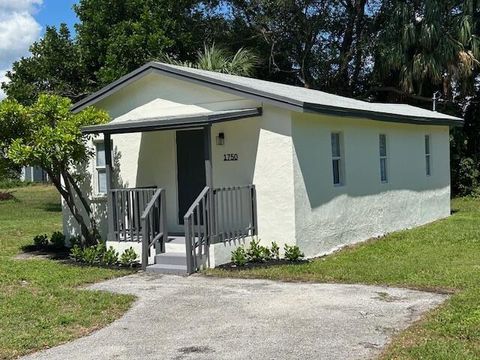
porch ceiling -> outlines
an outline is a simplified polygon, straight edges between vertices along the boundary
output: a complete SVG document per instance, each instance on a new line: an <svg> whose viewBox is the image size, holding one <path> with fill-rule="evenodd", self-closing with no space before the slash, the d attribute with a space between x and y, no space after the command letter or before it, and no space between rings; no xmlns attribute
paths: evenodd
<svg viewBox="0 0 480 360"><path fill-rule="evenodd" d="M262 108L249 108L245 109L236 109L220 111L214 111L194 114L174 115L133 119L122 121L113 121L109 123L101 125L87 126L82 128L82 132L86 134L105 133L112 134L155 131L164 130L188 128L207 125L219 122L229 121L258 116L262 115Z"/></svg>

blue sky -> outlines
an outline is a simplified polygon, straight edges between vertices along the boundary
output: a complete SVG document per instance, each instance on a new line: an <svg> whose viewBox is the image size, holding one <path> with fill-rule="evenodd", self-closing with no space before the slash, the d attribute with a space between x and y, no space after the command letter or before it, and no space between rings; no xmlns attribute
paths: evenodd
<svg viewBox="0 0 480 360"><path fill-rule="evenodd" d="M78 0L0 0L0 83L7 80L5 74L11 67L13 62L30 54L28 50L31 44L41 38L47 25L53 25L58 27L60 23L65 22L73 32L76 17L72 7ZM5 96L0 89L0 100Z"/></svg>
<svg viewBox="0 0 480 360"><path fill-rule="evenodd" d="M72 6L79 1L73 0L44 0L42 5L40 7L38 13L34 14L34 18L39 22L43 29L48 25L53 25L58 26L60 23L65 22L73 32L74 29L73 26L76 21L76 17L72 7Z"/></svg>

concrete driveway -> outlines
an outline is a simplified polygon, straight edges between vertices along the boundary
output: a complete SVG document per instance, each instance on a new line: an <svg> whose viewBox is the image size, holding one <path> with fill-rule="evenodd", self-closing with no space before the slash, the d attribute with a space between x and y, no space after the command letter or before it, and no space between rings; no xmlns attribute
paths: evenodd
<svg viewBox="0 0 480 360"><path fill-rule="evenodd" d="M217 279L198 276L185 277L138 274L93 285L91 289L133 294L138 295L138 301L123 317L109 326L81 339L32 355L27 359L177 359L356 359L372 358L379 354L394 333L405 328L414 321L424 312L440 304L446 297L442 295L402 289L355 285L286 283L258 280Z"/></svg>

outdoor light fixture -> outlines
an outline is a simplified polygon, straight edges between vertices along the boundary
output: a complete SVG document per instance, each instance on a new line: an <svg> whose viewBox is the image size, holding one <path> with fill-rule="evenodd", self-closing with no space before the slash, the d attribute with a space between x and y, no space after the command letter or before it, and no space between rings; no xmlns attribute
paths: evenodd
<svg viewBox="0 0 480 360"><path fill-rule="evenodd" d="M216 144L219 145L224 145L225 141L225 134L222 132L220 132L216 138Z"/></svg>

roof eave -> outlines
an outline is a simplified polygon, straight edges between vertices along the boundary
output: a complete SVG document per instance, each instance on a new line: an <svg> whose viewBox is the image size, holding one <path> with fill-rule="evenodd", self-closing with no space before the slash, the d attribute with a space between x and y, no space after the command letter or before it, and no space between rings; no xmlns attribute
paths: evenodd
<svg viewBox="0 0 480 360"><path fill-rule="evenodd" d="M82 134L93 134L104 133L115 134L141 132L180 129L196 127L201 127L217 123L261 116L262 112L262 108L252 108L250 109L234 109L230 111L226 111L214 112L210 114L204 114L179 116L163 117L144 119L114 123L110 123L99 125L86 126L82 128Z"/></svg>
<svg viewBox="0 0 480 360"><path fill-rule="evenodd" d="M412 124L423 125L439 125L456 127L463 126L464 121L460 118L443 118L423 117L402 115L376 112L375 111L359 110L329 106L324 106L311 103L304 103L303 106L304 112L310 112L343 117L353 117L373 120L377 121Z"/></svg>

